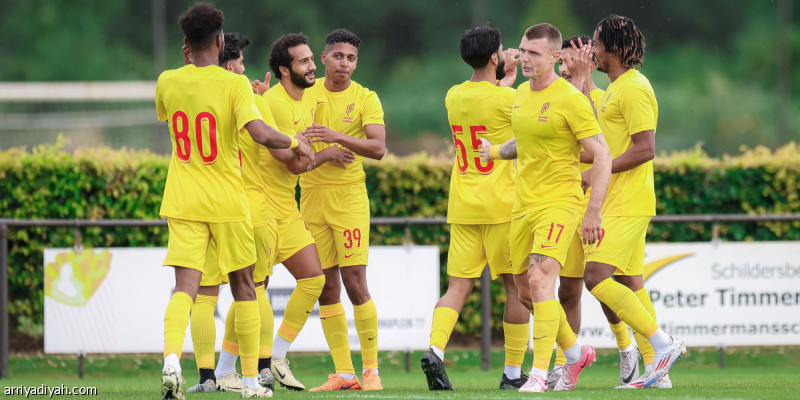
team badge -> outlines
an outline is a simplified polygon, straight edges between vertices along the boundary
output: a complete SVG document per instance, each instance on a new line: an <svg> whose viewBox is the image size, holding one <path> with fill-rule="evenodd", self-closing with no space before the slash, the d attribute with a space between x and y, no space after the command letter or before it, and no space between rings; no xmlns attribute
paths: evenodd
<svg viewBox="0 0 800 400"><path fill-rule="evenodd" d="M543 104L540 112L540 116L538 117L538 121L541 122L547 122L547 117L548 116L544 115L549 108L550 104L550 102L548 102Z"/></svg>

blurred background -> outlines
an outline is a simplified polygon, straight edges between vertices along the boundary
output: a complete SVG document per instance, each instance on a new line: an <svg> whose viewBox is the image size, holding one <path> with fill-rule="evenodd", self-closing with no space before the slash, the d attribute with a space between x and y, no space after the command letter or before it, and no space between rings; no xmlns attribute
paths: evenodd
<svg viewBox="0 0 800 400"><path fill-rule="evenodd" d="M344 26L363 39L355 80L379 93L386 113L388 150L401 155L423 150L434 154L451 148L443 97L449 87L469 78L470 68L459 58L458 45L462 31L488 22L502 31L505 47L517 47L524 29L538 22L551 22L566 36L581 34L591 36L598 20L614 12L632 18L642 31L647 42L643 72L652 81L661 111L656 139L659 152L700 146L712 156L738 152L741 145L777 147L800 138L800 78L798 56L800 49L800 8L789 0L674 0L670 1L594 0L478 0L446 1L398 0L368 1L270 0L262 1L228 0L215 3L225 12L225 31L245 33L253 43L244 51L248 78L264 80L271 42L287 32L306 32L317 57L318 77L325 75L319 59L327 32ZM91 144L150 150L164 155L171 151L166 125L157 121L152 98L155 79L162 70L182 66L182 36L176 19L194 1L186 0L92 1L82 0L5 0L0 3L0 149L54 142L63 133L67 150ZM595 72L595 80L601 88L609 84L606 75Z"/></svg>

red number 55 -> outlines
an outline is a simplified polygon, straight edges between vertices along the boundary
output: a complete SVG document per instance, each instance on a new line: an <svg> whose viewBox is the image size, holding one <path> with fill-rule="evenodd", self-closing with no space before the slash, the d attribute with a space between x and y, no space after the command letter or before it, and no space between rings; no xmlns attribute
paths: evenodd
<svg viewBox="0 0 800 400"><path fill-rule="evenodd" d="M479 150L481 142L477 135L487 134L485 126L469 126L472 151L474 165L478 172L485 175L491 173L494 165L493 161L484 164L479 155ZM458 136L463 134L463 127L458 125L452 125L451 128L453 133L454 147L455 145L458 167L460 172L463 176L469 167L467 149L463 141Z"/></svg>

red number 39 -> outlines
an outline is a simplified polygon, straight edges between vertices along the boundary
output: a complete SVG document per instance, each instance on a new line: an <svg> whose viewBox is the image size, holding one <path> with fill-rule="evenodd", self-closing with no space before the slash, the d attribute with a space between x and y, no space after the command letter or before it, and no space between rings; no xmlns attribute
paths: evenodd
<svg viewBox="0 0 800 400"><path fill-rule="evenodd" d="M361 234L360 229L356 228L352 230L345 230L343 233L344 238L346 241L343 246L347 249L351 249L353 246L353 241L356 240L356 247L360 248L361 238Z"/></svg>

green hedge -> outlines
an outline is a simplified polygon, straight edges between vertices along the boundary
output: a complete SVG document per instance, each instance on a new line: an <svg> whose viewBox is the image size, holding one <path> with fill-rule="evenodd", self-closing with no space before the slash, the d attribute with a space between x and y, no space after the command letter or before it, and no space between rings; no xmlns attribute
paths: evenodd
<svg viewBox="0 0 800 400"><path fill-rule="evenodd" d="M0 152L0 217L24 219L45 218L119 218L148 219L157 218L168 165L168 158L145 152L102 148L82 149L72 154L65 153L58 144L39 147L31 151L15 149ZM659 214L746 213L800 213L800 148L792 143L774 152L764 148L744 149L736 156L712 160L699 149L656 157L655 176ZM446 215L447 198L452 160L419 154L402 158L388 156L382 161L365 163L372 216L410 216L425 217ZM74 245L73 229L68 228L15 228L10 230L10 313L16 329L33 336L41 335L43 312L42 248L47 247L65 247ZM166 245L167 231L165 227L147 228L87 228L82 230L84 247L141 247ZM724 240L800 240L800 222L742 223L722 225L719 233ZM648 236L650 241L705 241L710 239L710 226L703 224L652 224ZM449 233L449 226L423 226L411 228L414 243L438 245L442 253L442 289L446 288L445 267ZM476 288L462 314L458 332L478 336L480 327L479 292ZM372 244L402 244L404 237L404 227L377 226L372 229ZM496 332L502 331L502 313L505 296L500 281L491 285L495 300L493 307L493 327Z"/></svg>

